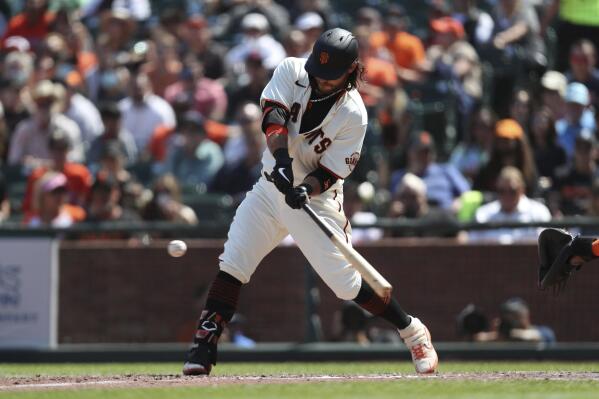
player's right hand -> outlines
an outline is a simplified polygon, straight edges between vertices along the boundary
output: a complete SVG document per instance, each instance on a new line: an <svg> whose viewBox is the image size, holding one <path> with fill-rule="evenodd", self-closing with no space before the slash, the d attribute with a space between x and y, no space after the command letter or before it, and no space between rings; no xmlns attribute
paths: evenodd
<svg viewBox="0 0 599 399"><path fill-rule="evenodd" d="M288 155L284 156L277 154L275 155L276 163L270 175L274 184L281 193L286 194L293 186L294 177L292 167L292 159Z"/></svg>

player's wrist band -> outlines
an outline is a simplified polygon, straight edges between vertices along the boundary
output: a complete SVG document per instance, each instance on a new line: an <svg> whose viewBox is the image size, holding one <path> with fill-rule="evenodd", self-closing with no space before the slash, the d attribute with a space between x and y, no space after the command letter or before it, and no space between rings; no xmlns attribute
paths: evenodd
<svg viewBox="0 0 599 399"><path fill-rule="evenodd" d="M265 133L267 137L268 137L274 134L288 134L288 130L285 126L274 124L269 124L266 129Z"/></svg>

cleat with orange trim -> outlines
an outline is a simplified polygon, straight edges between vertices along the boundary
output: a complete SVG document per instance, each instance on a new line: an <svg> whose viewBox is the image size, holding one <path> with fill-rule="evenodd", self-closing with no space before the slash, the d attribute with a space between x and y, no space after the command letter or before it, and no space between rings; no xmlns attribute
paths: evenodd
<svg viewBox="0 0 599 399"><path fill-rule="evenodd" d="M438 362L438 356L432 344L430 333L427 328L418 318L412 317L410 325L404 329L398 330L401 338L410 351L416 371L420 374L428 374L437 372Z"/></svg>

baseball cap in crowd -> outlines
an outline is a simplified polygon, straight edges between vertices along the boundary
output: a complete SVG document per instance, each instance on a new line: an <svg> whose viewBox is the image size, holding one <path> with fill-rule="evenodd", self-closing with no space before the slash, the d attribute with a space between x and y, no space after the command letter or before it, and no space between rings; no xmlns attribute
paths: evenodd
<svg viewBox="0 0 599 399"><path fill-rule="evenodd" d="M555 91L559 93L561 97L564 97L566 93L567 83L567 78L561 73L557 71L548 71L544 73L541 79L541 84L544 89Z"/></svg>
<svg viewBox="0 0 599 399"><path fill-rule="evenodd" d="M29 52L31 48L30 42L24 37L20 36L9 36L4 42L3 46L3 50L7 52L13 51L24 52Z"/></svg>
<svg viewBox="0 0 599 399"><path fill-rule="evenodd" d="M242 30L250 30L267 31L269 28L269 24L267 18L263 14L257 13L249 13L242 18L241 25Z"/></svg>
<svg viewBox="0 0 599 399"><path fill-rule="evenodd" d="M66 189L67 185L67 179L65 175L61 173L56 173L42 183L41 187L41 191L46 193L54 191L58 189Z"/></svg>
<svg viewBox="0 0 599 399"><path fill-rule="evenodd" d="M324 21L318 13L314 12L307 12L300 15L295 22L295 26L300 30L304 31L309 30L315 28L322 28L324 25Z"/></svg>
<svg viewBox="0 0 599 399"><path fill-rule="evenodd" d="M511 140L521 139L524 135L524 130L518 122L513 119L503 119L498 121L495 127L495 133L497 137L503 138Z"/></svg>
<svg viewBox="0 0 599 399"><path fill-rule="evenodd" d="M431 29L436 33L449 33L453 34L456 38L460 39L464 37L465 33L463 26L458 20L451 17L443 17L435 19L431 22Z"/></svg>
<svg viewBox="0 0 599 399"><path fill-rule="evenodd" d="M309 74L318 78L326 80L334 80L340 78L358 58L358 41L349 31L339 28L335 28L324 32L315 43L311 53L306 62L305 69Z"/></svg>
<svg viewBox="0 0 599 399"><path fill-rule="evenodd" d="M579 105L587 106L590 101L590 96L589 92L587 88L583 83L573 82L568 85L566 90L565 99L567 102L581 104Z"/></svg>
<svg viewBox="0 0 599 399"><path fill-rule="evenodd" d="M119 107L117 102L111 101L107 101L99 104L99 111L102 118L111 118L116 119L121 117L122 113Z"/></svg>

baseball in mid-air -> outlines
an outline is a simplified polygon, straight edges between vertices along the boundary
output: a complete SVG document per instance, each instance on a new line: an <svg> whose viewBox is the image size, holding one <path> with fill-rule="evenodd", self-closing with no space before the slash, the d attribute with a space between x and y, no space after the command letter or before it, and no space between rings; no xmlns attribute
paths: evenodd
<svg viewBox="0 0 599 399"><path fill-rule="evenodd" d="M173 257L180 257L184 255L185 254L187 250L187 246L185 242L180 240L172 240L168 245L167 249L169 254Z"/></svg>

